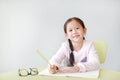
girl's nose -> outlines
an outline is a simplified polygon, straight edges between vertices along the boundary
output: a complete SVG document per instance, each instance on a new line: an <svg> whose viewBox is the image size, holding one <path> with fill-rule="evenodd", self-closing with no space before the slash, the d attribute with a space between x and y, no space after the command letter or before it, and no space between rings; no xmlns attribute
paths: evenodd
<svg viewBox="0 0 120 80"><path fill-rule="evenodd" d="M76 31L77 30L73 29L73 33L76 33Z"/></svg>

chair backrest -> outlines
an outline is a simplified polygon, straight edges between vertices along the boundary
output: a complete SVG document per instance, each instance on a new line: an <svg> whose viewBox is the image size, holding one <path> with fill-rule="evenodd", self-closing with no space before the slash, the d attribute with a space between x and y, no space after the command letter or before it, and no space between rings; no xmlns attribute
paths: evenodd
<svg viewBox="0 0 120 80"><path fill-rule="evenodd" d="M95 40L94 43L96 49L99 57L100 62L102 65L105 61L107 52L107 43L104 41L99 41Z"/></svg>

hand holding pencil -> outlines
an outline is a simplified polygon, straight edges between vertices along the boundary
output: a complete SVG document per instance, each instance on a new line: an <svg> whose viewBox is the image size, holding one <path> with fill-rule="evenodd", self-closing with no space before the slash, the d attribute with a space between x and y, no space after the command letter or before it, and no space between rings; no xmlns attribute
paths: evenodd
<svg viewBox="0 0 120 80"><path fill-rule="evenodd" d="M40 53L39 50L36 50L36 51L45 62L48 63L48 69L50 73L54 74L58 72L59 70L60 69L56 66L51 64L46 57L42 56L44 55Z"/></svg>
<svg viewBox="0 0 120 80"><path fill-rule="evenodd" d="M54 74L58 72L59 70L59 68L57 66L53 65L48 65L48 69L50 73Z"/></svg>

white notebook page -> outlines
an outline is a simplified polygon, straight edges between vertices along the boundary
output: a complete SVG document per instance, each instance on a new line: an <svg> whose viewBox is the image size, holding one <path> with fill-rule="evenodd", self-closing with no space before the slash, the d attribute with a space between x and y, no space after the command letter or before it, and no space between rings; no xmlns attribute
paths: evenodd
<svg viewBox="0 0 120 80"><path fill-rule="evenodd" d="M49 73L48 69L46 69L44 70L40 72L39 71L39 75L53 76L60 76L73 77L79 77L92 78L98 78L99 74L99 69L94 71L85 72L81 73L80 72L74 73L59 73L59 72L55 74L53 74Z"/></svg>

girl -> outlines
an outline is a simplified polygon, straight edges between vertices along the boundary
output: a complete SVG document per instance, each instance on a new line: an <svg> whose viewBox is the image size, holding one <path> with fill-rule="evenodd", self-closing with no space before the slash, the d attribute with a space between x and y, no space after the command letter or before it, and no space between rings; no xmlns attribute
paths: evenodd
<svg viewBox="0 0 120 80"><path fill-rule="evenodd" d="M76 17L74 17L69 19L65 22L64 27L64 31L66 36L68 40L69 41L64 42L58 51L52 58L50 61L50 63L53 65L49 65L48 68L50 73L55 73L60 72L67 73L80 72L84 72L98 69L100 65L97 53L96 54L96 50L92 41L88 41L84 39L86 38L84 37L86 33L87 29L86 29L84 24L82 20ZM70 67L69 68L63 69L60 68L60 65L63 60L67 61L66 62L66 65Z"/></svg>

